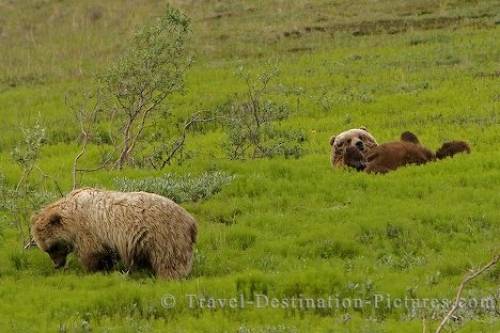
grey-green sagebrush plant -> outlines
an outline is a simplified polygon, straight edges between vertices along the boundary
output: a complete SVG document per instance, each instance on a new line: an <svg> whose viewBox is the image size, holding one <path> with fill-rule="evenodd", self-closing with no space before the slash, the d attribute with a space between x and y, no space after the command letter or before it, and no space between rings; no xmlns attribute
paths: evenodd
<svg viewBox="0 0 500 333"><path fill-rule="evenodd" d="M209 197L221 191L223 186L230 183L235 177L220 171L215 172L206 172L196 178L190 175L180 177L173 174L166 174L159 177L153 177L135 180L124 178L115 179L115 184L118 189L125 192L134 191L142 191L159 194L168 198L178 203L189 201L195 202Z"/></svg>
<svg viewBox="0 0 500 333"><path fill-rule="evenodd" d="M148 24L138 31L123 55L106 70L99 78L101 85L101 92L106 105L102 108L107 110L110 122L112 139L119 150L119 154L115 162L115 166L120 169L129 162L135 149L142 138L145 129L150 126L151 119L163 109L167 97L183 88L184 84L184 75L190 64L191 60L187 53L185 45L190 32L190 19L178 10L168 6L163 16Z"/></svg>
<svg viewBox="0 0 500 333"><path fill-rule="evenodd" d="M271 68L254 77L241 67L236 74L245 81L246 89L244 94L235 96L216 110L217 115L226 131L227 137L225 144L225 149L230 159L258 158L279 156L299 158L302 154L302 144L305 140L305 134L300 130L284 129L280 126L284 120L288 119L292 113L291 109L286 105L270 101L270 83L279 75L276 66Z"/></svg>

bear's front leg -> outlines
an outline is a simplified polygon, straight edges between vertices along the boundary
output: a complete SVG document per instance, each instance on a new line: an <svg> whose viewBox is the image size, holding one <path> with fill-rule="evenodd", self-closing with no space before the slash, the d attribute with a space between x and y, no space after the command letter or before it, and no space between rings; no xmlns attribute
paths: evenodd
<svg viewBox="0 0 500 333"><path fill-rule="evenodd" d="M88 272L109 271L114 267L114 261L113 257L110 253L96 252L88 253L80 256L80 261L82 265Z"/></svg>

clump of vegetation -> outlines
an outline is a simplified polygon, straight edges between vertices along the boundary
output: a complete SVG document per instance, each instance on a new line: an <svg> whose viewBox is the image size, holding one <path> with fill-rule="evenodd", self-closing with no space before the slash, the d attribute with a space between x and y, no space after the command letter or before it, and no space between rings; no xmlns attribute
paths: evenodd
<svg viewBox="0 0 500 333"><path fill-rule="evenodd" d="M246 82L246 90L244 95L237 95L229 101L217 108L218 116L227 133L227 139L224 145L227 154L230 159L258 158L279 156L299 158L302 154L302 144L305 140L305 135L301 130L293 129L286 129L281 126L283 121L289 118L292 112L287 105L274 102L270 100L270 85L273 79L279 74L276 68L266 71L255 77L240 67L237 74Z"/></svg>
<svg viewBox="0 0 500 333"><path fill-rule="evenodd" d="M29 238L30 218L33 211L54 197L47 189L43 180L41 184L34 182L32 178L33 171L37 171L39 176L45 180L50 177L41 170L38 165L38 161L40 157L40 152L46 140L46 130L38 122L33 128L22 128L23 137L11 151L11 156L14 161L21 170L21 176L16 185L12 186L8 184L4 176L0 173L0 220L5 224L14 226L17 230L20 240L25 241Z"/></svg>
<svg viewBox="0 0 500 333"><path fill-rule="evenodd" d="M124 178L115 180L116 187L122 191L143 191L158 194L169 198L178 203L189 201L195 202L204 199L206 199L221 191L223 186L230 183L234 177L223 172L218 171L216 172L208 172L204 173L198 177L194 177L190 175L180 177L170 173L164 175L159 177L153 177L136 180Z"/></svg>

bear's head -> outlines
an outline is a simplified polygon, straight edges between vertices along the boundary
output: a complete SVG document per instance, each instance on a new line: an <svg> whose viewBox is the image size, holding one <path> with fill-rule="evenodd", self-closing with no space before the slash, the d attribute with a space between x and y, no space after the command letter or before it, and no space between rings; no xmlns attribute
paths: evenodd
<svg viewBox="0 0 500 333"><path fill-rule="evenodd" d="M45 208L45 209L32 217L32 226L31 231L33 239L38 247L49 255L55 266L55 268L65 267L67 255L73 251L73 243L74 245L72 234L66 226L65 220L61 214L60 209L56 206Z"/></svg>
<svg viewBox="0 0 500 333"><path fill-rule="evenodd" d="M351 129L343 132L335 136L332 136L330 140L330 144L332 147L332 162L333 166L345 166L344 157L347 148L352 147L358 150L360 154L364 155L370 150L378 145L376 139L368 132L366 128L362 127L361 128Z"/></svg>

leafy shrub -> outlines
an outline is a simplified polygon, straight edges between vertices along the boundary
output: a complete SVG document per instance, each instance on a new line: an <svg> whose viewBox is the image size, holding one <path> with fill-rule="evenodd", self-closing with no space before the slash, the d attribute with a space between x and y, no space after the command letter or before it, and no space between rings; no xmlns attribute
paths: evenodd
<svg viewBox="0 0 500 333"><path fill-rule="evenodd" d="M11 153L11 156L16 163L22 168L24 172L30 172L33 168L39 157L40 151L42 147L46 141L46 130L38 123L32 128L22 128L23 138L13 149Z"/></svg>
<svg viewBox="0 0 500 333"><path fill-rule="evenodd" d="M234 177L219 171L215 172L207 172L198 177L194 177L190 175L180 177L169 173L159 177L153 177L135 180L131 179L123 178L115 180L116 187L123 191L142 191L154 193L167 197L178 203L189 201L195 202L209 197L221 191L223 186L231 182Z"/></svg>
<svg viewBox="0 0 500 333"><path fill-rule="evenodd" d="M244 96L238 95L224 104L220 105L217 109L218 116L226 130L227 136L225 147L227 154L231 159L258 158L279 156L299 158L302 154L301 144L305 141L305 134L299 130L285 129L280 126L282 121L286 120L292 112L287 105L275 103L269 99L269 84L277 75L276 69L264 72L256 78L240 69L238 74L246 83L247 90Z"/></svg>
<svg viewBox="0 0 500 333"><path fill-rule="evenodd" d="M17 229L19 238L25 240L29 237L30 217L33 211L53 199L54 195L46 190L45 186L45 182L49 176L44 173L38 165L41 149L46 142L46 130L38 122L33 128L22 128L23 137L11 151L11 157L21 170L21 176L15 186L8 184L4 176L0 173L0 223L13 225ZM33 172L36 171L41 175L41 180L37 177L38 181L43 182L43 185L37 184L34 180Z"/></svg>

